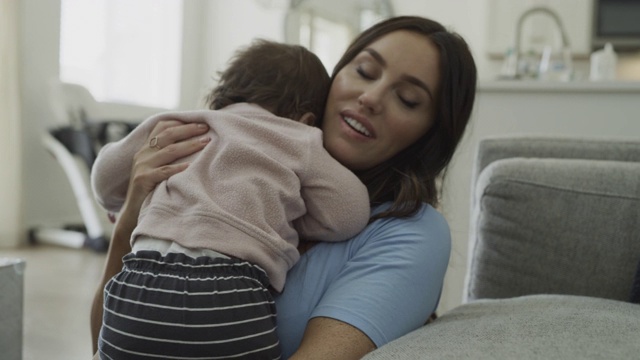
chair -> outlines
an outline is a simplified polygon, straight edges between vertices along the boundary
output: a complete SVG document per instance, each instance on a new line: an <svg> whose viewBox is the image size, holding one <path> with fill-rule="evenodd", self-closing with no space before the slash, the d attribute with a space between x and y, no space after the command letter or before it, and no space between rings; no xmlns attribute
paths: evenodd
<svg viewBox="0 0 640 360"><path fill-rule="evenodd" d="M638 301L640 278L640 140L559 138L555 137L513 136L483 139L479 144L474 171L468 267L463 305L444 314L432 323L386 345L367 356L366 360L399 359L631 359L640 355L640 305L631 301Z"/></svg>
<svg viewBox="0 0 640 360"><path fill-rule="evenodd" d="M80 85L60 82L57 78L50 82L50 103L52 111L50 122L51 126L41 135L41 140L46 150L50 153L63 169L71 186L82 220L82 224L64 224L57 227L35 227L29 230L29 239L31 243L45 243L75 248L90 248L99 252L107 251L110 226L105 220L108 216L95 202L90 186L89 174L100 147L109 142L118 140L123 137L135 127L135 123L105 119L101 117L97 102L86 88Z"/></svg>

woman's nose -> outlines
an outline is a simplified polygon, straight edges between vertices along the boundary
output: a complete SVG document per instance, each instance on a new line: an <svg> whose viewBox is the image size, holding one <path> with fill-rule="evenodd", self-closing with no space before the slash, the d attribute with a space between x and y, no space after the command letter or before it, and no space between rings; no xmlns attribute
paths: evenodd
<svg viewBox="0 0 640 360"><path fill-rule="evenodd" d="M382 89L378 86L372 86L372 87L365 89L362 93L358 98L359 105L373 113L379 113L382 109L383 105L382 103L384 95Z"/></svg>

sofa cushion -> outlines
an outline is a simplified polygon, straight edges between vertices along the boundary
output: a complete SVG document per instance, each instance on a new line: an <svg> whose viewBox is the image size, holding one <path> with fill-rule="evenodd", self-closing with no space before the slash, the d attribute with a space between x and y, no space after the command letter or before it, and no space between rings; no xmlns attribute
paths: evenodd
<svg viewBox="0 0 640 360"><path fill-rule="evenodd" d="M477 180L472 219L470 267L467 283L467 299L502 298L534 294L562 294L592 296L629 301L634 277L640 253L640 163L567 159L510 158L496 161L484 169Z"/></svg>
<svg viewBox="0 0 640 360"><path fill-rule="evenodd" d="M531 359L628 359L637 358L640 353L640 305L613 300L567 295L530 295L511 299L479 300L458 307L444 314L432 323L391 342L366 356L365 360L434 359L477 360L489 359L493 360L508 359L526 360Z"/></svg>

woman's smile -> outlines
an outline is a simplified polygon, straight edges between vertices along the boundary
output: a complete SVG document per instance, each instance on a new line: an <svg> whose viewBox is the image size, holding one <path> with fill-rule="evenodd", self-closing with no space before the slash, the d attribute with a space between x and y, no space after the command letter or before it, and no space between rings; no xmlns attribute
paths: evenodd
<svg viewBox="0 0 640 360"><path fill-rule="evenodd" d="M352 130L356 132L356 139L358 139L360 137L371 138L375 138L375 132L370 123L365 117L359 114L355 113L351 111L346 111L341 114L345 124ZM361 135L359 137L357 135Z"/></svg>

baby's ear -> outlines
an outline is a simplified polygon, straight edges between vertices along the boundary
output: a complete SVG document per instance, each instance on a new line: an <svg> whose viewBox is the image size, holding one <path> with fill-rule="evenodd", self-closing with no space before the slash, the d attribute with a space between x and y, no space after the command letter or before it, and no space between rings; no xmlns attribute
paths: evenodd
<svg viewBox="0 0 640 360"><path fill-rule="evenodd" d="M316 118L316 116L311 112L307 112L302 115L299 121L300 122L307 125L312 126L314 125Z"/></svg>

